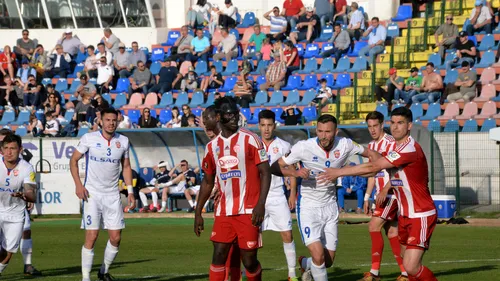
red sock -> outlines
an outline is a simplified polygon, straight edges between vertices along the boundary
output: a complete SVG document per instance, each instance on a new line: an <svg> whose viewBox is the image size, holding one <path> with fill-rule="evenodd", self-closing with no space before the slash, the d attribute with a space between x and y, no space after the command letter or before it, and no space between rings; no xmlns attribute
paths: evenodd
<svg viewBox="0 0 500 281"><path fill-rule="evenodd" d="M378 232L370 232L370 234L372 242L372 264L371 269L374 270L379 270L384 246L384 242L382 234L379 230Z"/></svg>
<svg viewBox="0 0 500 281"><path fill-rule="evenodd" d="M256 272L252 273L248 272L248 270L246 271L247 281L262 281L262 272L260 264L259 264L257 269Z"/></svg>
<svg viewBox="0 0 500 281"><path fill-rule="evenodd" d="M418 281L437 281L437 280L432 271L431 271L426 267L422 265L419 270L418 273L411 277Z"/></svg>
<svg viewBox="0 0 500 281"><path fill-rule="evenodd" d="M210 266L209 281L225 281L226 272L225 267L224 265L213 265L213 264Z"/></svg>
<svg viewBox="0 0 500 281"><path fill-rule="evenodd" d="M401 248L399 240L399 239L396 235L396 237L389 238L390 245L395 258L399 267L400 267L401 273L406 273L406 271L404 268L403 264L403 260L401 256Z"/></svg>
<svg viewBox="0 0 500 281"><path fill-rule="evenodd" d="M231 281L240 281L241 275L241 265L240 250L237 244L234 244L232 248L232 253L228 256L228 260L230 263L230 269Z"/></svg>

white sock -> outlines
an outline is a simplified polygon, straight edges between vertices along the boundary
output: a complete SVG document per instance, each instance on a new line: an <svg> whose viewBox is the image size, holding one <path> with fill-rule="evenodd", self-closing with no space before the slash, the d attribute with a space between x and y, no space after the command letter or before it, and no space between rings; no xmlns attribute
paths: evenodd
<svg viewBox="0 0 500 281"><path fill-rule="evenodd" d="M119 248L112 245L108 239L104 255L104 260L100 270L100 272L104 274L107 273L108 273L109 269L110 266L116 257L118 253Z"/></svg>
<svg viewBox="0 0 500 281"><path fill-rule="evenodd" d="M283 243L283 246L287 262L288 268L288 277L296 277L295 269L296 267L296 257L295 244L293 240L291 243Z"/></svg>
<svg viewBox="0 0 500 281"><path fill-rule="evenodd" d="M377 270L371 269L370 272L371 273L375 276L379 276L379 270Z"/></svg>
<svg viewBox="0 0 500 281"><path fill-rule="evenodd" d="M8 265L9 264L4 264L0 263L0 273L2 273Z"/></svg>
<svg viewBox="0 0 500 281"><path fill-rule="evenodd" d="M90 274L93 262L94 253L93 249L87 249L84 247L82 247L81 255L82 261L82 275L83 279L90 279Z"/></svg>
<svg viewBox="0 0 500 281"><path fill-rule="evenodd" d="M193 208L196 208L197 204L197 201L195 200L194 199Z"/></svg>
<svg viewBox="0 0 500 281"><path fill-rule="evenodd" d="M166 208L167 204L167 202L166 201L162 201L161 206L162 208Z"/></svg>
<svg viewBox="0 0 500 281"><path fill-rule="evenodd" d="M173 185L173 183L174 182L170 181L166 183L166 186L169 187Z"/></svg>
<svg viewBox="0 0 500 281"><path fill-rule="evenodd" d="M148 202L147 199L146 194L145 194L141 192L139 192L139 194L143 207L147 207L148 206Z"/></svg>
<svg viewBox="0 0 500 281"><path fill-rule="evenodd" d="M196 205L191 201L193 200L188 200L188 202L191 208L192 208Z"/></svg>
<svg viewBox="0 0 500 281"><path fill-rule="evenodd" d="M153 203L153 206L156 207L158 206L158 194L156 192L152 192L151 194Z"/></svg>
<svg viewBox="0 0 500 281"><path fill-rule="evenodd" d="M318 266L313 263L312 262L311 268L311 272L314 280L317 281L327 281L327 271L324 262L322 265Z"/></svg>
<svg viewBox="0 0 500 281"><path fill-rule="evenodd" d="M24 264L27 265L32 263L31 259L32 255L32 239L21 239L21 246L20 244L21 249L22 257L23 255Z"/></svg>
<svg viewBox="0 0 500 281"><path fill-rule="evenodd" d="M206 209L209 203L209 200L207 200L204 205L205 210Z"/></svg>
<svg viewBox="0 0 500 281"><path fill-rule="evenodd" d="M304 270L308 271L307 270L311 269L312 262L312 258L306 258L302 259L302 263L301 266Z"/></svg>

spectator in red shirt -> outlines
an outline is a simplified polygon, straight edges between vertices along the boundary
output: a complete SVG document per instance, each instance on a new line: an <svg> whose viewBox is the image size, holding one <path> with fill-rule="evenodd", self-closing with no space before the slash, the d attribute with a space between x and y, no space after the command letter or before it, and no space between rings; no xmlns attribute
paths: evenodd
<svg viewBox="0 0 500 281"><path fill-rule="evenodd" d="M292 31L295 30L296 25L299 18L301 16L305 14L305 8L301 0L285 0L284 4L283 5L282 16L285 16L290 25Z"/></svg>
<svg viewBox="0 0 500 281"><path fill-rule="evenodd" d="M333 18L333 22L337 21L338 20L343 22L343 24L347 24L347 4L346 0L334 0L334 5L335 9Z"/></svg>
<svg viewBox="0 0 500 281"><path fill-rule="evenodd" d="M292 72L300 69L300 61L297 48L295 47L291 41L286 41L285 44L284 56L287 67L287 71L285 79L285 81L287 81L289 76L293 73Z"/></svg>
<svg viewBox="0 0 500 281"><path fill-rule="evenodd" d="M0 54L0 60L1 66L0 70L5 78L8 70L9 77L13 80L14 78L14 71L16 64L16 57L15 53L12 52L10 47L11 46L7 45L4 48L3 53Z"/></svg>

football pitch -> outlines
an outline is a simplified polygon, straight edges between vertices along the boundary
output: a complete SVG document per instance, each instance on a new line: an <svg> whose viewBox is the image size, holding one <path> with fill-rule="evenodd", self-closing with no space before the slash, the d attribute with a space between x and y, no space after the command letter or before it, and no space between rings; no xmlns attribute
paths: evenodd
<svg viewBox="0 0 500 281"><path fill-rule="evenodd" d="M126 220L127 227L124 231L119 254L109 272L118 280L140 280L175 281L208 280L208 268L210 264L213 246L209 240L213 219L205 219L205 231L199 239L193 234L193 218L131 218ZM432 238L431 249L426 255L424 261L434 272L439 280L500 280L500 227L490 227L443 225L438 225ZM67 219L65 220L36 220L32 223L33 239L33 263L45 275L36 280L58 281L81 280L80 265L81 249L85 233L79 229L80 219ZM339 240L337 256L333 267L329 269L329 280L355 281L370 267L370 241L366 224L339 224ZM281 239L278 233L265 232L263 236L264 246L259 253L259 259L264 269L263 280L268 281L286 280L287 272ZM387 240L386 241L381 272L383 280L395 280L399 273ZM2 275L0 280L23 280L21 254L18 252ZM103 258L103 251L108 235L102 231L95 248L94 265L91 275L93 280L97 280L96 275ZM307 251L300 239L300 235L294 221L294 233L297 249L297 255L306 255Z"/></svg>

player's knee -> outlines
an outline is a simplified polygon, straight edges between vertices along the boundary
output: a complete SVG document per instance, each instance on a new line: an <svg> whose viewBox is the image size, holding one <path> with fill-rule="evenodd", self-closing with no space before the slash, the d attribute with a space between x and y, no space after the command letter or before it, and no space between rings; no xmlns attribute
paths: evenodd
<svg viewBox="0 0 500 281"><path fill-rule="evenodd" d="M24 229L22 239L31 239L31 230L29 229L25 230Z"/></svg>
<svg viewBox="0 0 500 281"><path fill-rule="evenodd" d="M92 242L92 243L96 241L98 237L98 231L87 231L86 236L85 234L86 238L86 241Z"/></svg>
<svg viewBox="0 0 500 281"><path fill-rule="evenodd" d="M397 237L398 235L398 229L395 227L390 227L387 232L388 239L389 238Z"/></svg>
<svg viewBox="0 0 500 281"><path fill-rule="evenodd" d="M116 234L112 235L110 233L109 240L110 242L113 246L118 247L120 244L121 240L121 236L120 234Z"/></svg>
<svg viewBox="0 0 500 281"><path fill-rule="evenodd" d="M252 255L248 256L248 255L242 257L242 262L245 268L250 272L255 272L258 268L258 261L256 255Z"/></svg>
<svg viewBox="0 0 500 281"><path fill-rule="evenodd" d="M406 271L409 275L416 275L418 272L420 268L420 264L419 264L407 259L408 260L403 259L403 265Z"/></svg>
<svg viewBox="0 0 500 281"><path fill-rule="evenodd" d="M291 243L293 240L292 232L290 231L283 231L285 232L281 232L281 236L284 243Z"/></svg>
<svg viewBox="0 0 500 281"><path fill-rule="evenodd" d="M371 219L373 220L370 220L369 225L369 230L370 232L374 232L381 231L382 227L382 226L379 221L380 220L375 219Z"/></svg>
<svg viewBox="0 0 500 281"><path fill-rule="evenodd" d="M227 251L221 248L215 247L214 249L212 261L212 264L217 265L221 265L226 263L227 255Z"/></svg>

